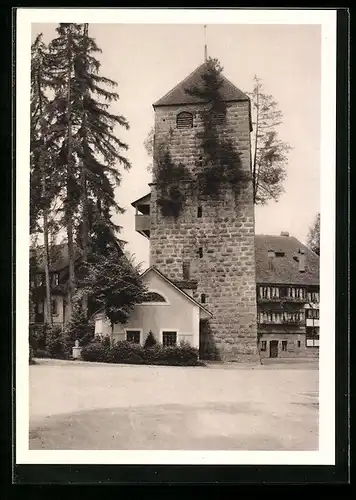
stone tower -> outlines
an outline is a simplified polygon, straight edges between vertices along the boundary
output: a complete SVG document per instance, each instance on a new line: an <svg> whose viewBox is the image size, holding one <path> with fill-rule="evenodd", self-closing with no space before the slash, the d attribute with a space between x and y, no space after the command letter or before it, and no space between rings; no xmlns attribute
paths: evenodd
<svg viewBox="0 0 356 500"><path fill-rule="evenodd" d="M254 231L254 211L251 181L245 183L236 200L236 196L228 186L218 198L194 194L187 185L184 206L177 217L163 215L161 208L157 202L158 194L157 186L152 182L149 200L150 227L148 232L150 240L150 265L155 266L171 280L207 307L214 314L211 320L201 323L200 340L200 351L203 358L218 359L229 361L254 361L258 360L257 341ZM155 112L155 125L154 156L157 157L157 149L162 143L167 147L174 162L184 164L192 171L199 162L200 156L197 134L203 127L200 112L206 104L197 98L186 94L185 89L201 84L201 76L206 69L204 63L161 99L153 105ZM250 172L250 133L252 129L249 98L224 77L220 93L228 106L225 121L221 126L226 136L233 141L241 155L242 167L246 172Z"/></svg>

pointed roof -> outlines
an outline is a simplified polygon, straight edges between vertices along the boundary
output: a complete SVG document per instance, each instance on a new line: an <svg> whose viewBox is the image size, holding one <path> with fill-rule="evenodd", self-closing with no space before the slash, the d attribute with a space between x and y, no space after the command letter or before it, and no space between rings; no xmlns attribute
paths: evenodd
<svg viewBox="0 0 356 500"><path fill-rule="evenodd" d="M155 273L175 289L178 291L190 301L195 305L196 305L202 310L209 316L213 316L211 312L203 306L197 301L172 282L169 278L162 273L154 266L150 266L149 268L144 271L141 275L141 277L143 277L149 273L151 271L155 272Z"/></svg>
<svg viewBox="0 0 356 500"><path fill-rule="evenodd" d="M194 96L188 95L184 89L201 86L202 80L201 76L203 75L206 69L206 63L203 63L190 74L163 97L153 104L154 107L173 105L190 104L201 103L205 101ZM249 101L249 97L222 75L223 83L220 91L224 101Z"/></svg>

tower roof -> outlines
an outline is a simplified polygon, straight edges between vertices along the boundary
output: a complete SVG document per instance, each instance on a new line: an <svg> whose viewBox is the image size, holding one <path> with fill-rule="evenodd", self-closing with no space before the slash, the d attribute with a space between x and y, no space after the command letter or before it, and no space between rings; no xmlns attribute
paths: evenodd
<svg viewBox="0 0 356 500"><path fill-rule="evenodd" d="M155 107L172 105L191 104L201 103L205 101L195 96L188 95L185 91L187 88L200 87L202 82L201 76L203 75L206 69L206 63L203 63L164 96L152 105ZM249 101L249 97L222 75L221 75L223 82L222 86L220 90L223 100L227 102L232 101Z"/></svg>

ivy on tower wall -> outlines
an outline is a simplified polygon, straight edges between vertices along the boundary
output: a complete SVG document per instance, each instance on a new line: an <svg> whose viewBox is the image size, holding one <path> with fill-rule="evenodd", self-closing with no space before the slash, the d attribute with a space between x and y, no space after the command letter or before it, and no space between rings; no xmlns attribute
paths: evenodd
<svg viewBox="0 0 356 500"><path fill-rule="evenodd" d="M249 172L243 169L240 152L227 130L227 103L221 98L220 90L223 83L221 75L222 68L216 59L209 59L206 64L206 70L203 74L201 85L194 88L185 89L186 93L197 98L200 103L197 112L202 125L195 133L196 149L200 156L195 161L193 168L189 168L185 163L173 161L170 151L170 144L172 136L171 130L156 149L156 159L153 171L154 179L158 189L158 201L163 215L178 217L184 206L188 193L216 198L221 195L223 187L230 186L234 191L236 200L242 186L249 178ZM184 143L181 147L184 154Z"/></svg>

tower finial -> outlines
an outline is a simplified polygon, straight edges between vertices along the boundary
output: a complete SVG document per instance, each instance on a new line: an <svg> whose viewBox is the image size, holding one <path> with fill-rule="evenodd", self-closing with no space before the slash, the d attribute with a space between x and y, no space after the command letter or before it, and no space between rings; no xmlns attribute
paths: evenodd
<svg viewBox="0 0 356 500"><path fill-rule="evenodd" d="M206 63L208 58L207 53L207 48L206 37L206 33L207 25L204 25L204 42L205 40L204 49L204 60Z"/></svg>

